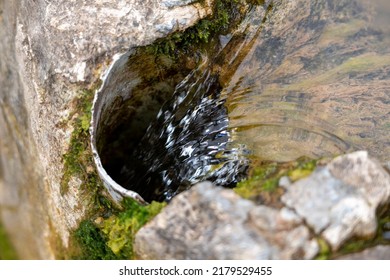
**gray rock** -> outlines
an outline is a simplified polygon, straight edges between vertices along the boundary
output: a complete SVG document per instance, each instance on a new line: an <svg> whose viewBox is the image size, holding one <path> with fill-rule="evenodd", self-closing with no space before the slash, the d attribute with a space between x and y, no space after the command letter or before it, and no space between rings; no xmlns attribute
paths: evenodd
<svg viewBox="0 0 390 280"><path fill-rule="evenodd" d="M390 260L390 246L380 245L367 249L361 252L346 255L338 257L337 259L340 260Z"/></svg>
<svg viewBox="0 0 390 280"><path fill-rule="evenodd" d="M255 206L252 202L242 199L231 190L214 186L210 183L206 182L195 185L188 191L178 195L171 202L156 218L144 227L136 234L135 249L141 259L275 259L312 258L318 251L317 243L311 239L309 231L302 223L302 219L290 210L285 208L279 211L265 206Z"/></svg>
<svg viewBox="0 0 390 280"><path fill-rule="evenodd" d="M169 8L180 6L182 6L190 4L196 2L200 2L197 0L163 0L162 3L165 6Z"/></svg>
<svg viewBox="0 0 390 280"><path fill-rule="evenodd" d="M80 190L80 178L70 178L69 192L61 194L60 189L63 172L63 154L67 152L73 127L68 123L75 106L73 101L85 89L94 88L116 53L123 53L136 46L145 45L176 30L184 29L210 13L209 0L203 5L197 4L174 6L175 0L168 8L166 0L120 0L116 1L96 0L69 1L51 0L22 1L0 0L0 207L0 218L9 233L20 257L24 259L52 259L60 247L67 248L71 231L75 228L88 210L91 194Z"/></svg>
<svg viewBox="0 0 390 280"><path fill-rule="evenodd" d="M273 259L292 259L296 258L303 259L312 259L318 252L318 244L311 236L308 228L303 225L302 220L296 213L287 208L275 209L265 206L259 206L253 207L249 213L249 225L255 227L258 234L266 239L270 247L274 248L274 254L270 257Z"/></svg>
<svg viewBox="0 0 390 280"><path fill-rule="evenodd" d="M307 225L313 229L316 234L321 234L328 242L335 251L348 239L355 236L360 237L368 237L375 234L377 227L375 212L379 205L389 203L390 193L390 176L379 163L369 157L367 152L360 151L347 155L338 157L332 161L324 168L319 168L310 176L291 185L286 187L286 192L281 199L287 206L296 211L298 215L304 219Z"/></svg>
<svg viewBox="0 0 390 280"><path fill-rule="evenodd" d="M367 151L358 151L335 159L327 166L333 177L341 180L348 185L352 186L366 198L369 204L375 207L389 201L390 197L390 175L381 165L377 160L368 155Z"/></svg>

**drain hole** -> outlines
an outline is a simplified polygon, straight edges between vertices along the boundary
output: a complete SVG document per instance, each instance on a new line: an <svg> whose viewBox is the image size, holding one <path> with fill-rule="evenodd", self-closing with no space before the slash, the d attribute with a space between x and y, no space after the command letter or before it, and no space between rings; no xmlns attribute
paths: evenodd
<svg viewBox="0 0 390 280"><path fill-rule="evenodd" d="M109 81L100 95L110 95L102 109L102 113L97 130L97 147L103 167L115 182L125 188L136 192L146 201L168 201L179 192L189 188L192 184L204 180L210 180L227 187L233 187L246 173L247 159L237 157L237 147L231 147L228 123L227 110L224 106L224 100L220 98L221 89L218 76L203 68L190 72L190 67L174 64L172 60L164 56L155 56L140 49L128 57L126 62L111 74L116 77Z"/></svg>

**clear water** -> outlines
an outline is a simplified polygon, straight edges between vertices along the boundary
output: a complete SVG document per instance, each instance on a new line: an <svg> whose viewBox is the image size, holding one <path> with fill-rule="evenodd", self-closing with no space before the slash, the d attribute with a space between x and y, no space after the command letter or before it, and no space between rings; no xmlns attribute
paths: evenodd
<svg viewBox="0 0 390 280"><path fill-rule="evenodd" d="M388 25L376 24L375 12L370 13L364 3L355 1L301 1L297 4L294 16L277 19L257 37L255 47L247 55L245 59L225 87L223 93L226 98L232 136L236 142L243 144L257 157L279 161L293 160L300 156L306 156L315 158L334 155L357 149L367 149L375 156L386 162L390 159L389 124L390 117L389 50ZM300 5L304 2L311 3L311 10L307 11Z"/></svg>
<svg viewBox="0 0 390 280"><path fill-rule="evenodd" d="M385 1L364 1L303 0L299 1L274 1L267 13L258 8L250 12L236 33L222 38L226 45L216 57L205 58L203 64L178 85L172 98L160 111L157 118L150 126L131 157L137 163L137 167L130 169L122 167L122 175L126 177L124 186L137 192L147 200L169 200L180 191L201 180L213 180L216 184L232 187L244 177L252 159L269 160L282 162L294 160L303 156L315 158L332 156L353 150L364 149L384 162L390 161L390 27L389 4Z"/></svg>

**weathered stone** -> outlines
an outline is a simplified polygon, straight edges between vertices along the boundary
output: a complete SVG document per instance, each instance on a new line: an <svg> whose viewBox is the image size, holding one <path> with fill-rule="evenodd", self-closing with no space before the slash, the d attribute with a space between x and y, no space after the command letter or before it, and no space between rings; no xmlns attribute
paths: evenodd
<svg viewBox="0 0 390 280"><path fill-rule="evenodd" d="M375 234L377 227L375 213L378 206L385 203L389 203L390 193L390 175L374 160L369 157L366 152L360 151L334 159L326 167L317 169L312 175L287 187L286 192L281 199L287 206L296 211L317 234L321 234L330 244L335 251L344 241L354 236L367 237Z"/></svg>
<svg viewBox="0 0 390 280"><path fill-rule="evenodd" d="M339 260L390 260L390 246L380 245L373 247L357 253L345 255L337 258Z"/></svg>
<svg viewBox="0 0 390 280"><path fill-rule="evenodd" d="M334 177L353 187L357 190L367 199L368 203L375 207L386 202L390 199L390 176L377 160L368 155L367 151L360 151L339 157L333 160L327 167L332 175Z"/></svg>
<svg viewBox="0 0 390 280"><path fill-rule="evenodd" d="M173 31L182 30L192 25L201 18L210 13L208 2L203 6L199 4L187 5L181 3L163 0L149 0L141 2L137 0L102 1L83 0L70 3L65 1L53 1L49 4L33 5L34 10L44 15L44 20L41 21L41 28L47 30L46 37L48 52L41 55L48 57L43 61L53 66L53 72L68 77L70 81L85 81L92 69L91 64L95 54L102 54L108 51L124 52L130 47L146 44ZM24 25L21 29L26 31L27 40L32 42L42 36L42 32L32 32L32 27ZM194 1L186 1L187 4Z"/></svg>
<svg viewBox="0 0 390 280"><path fill-rule="evenodd" d="M142 259L276 259L311 258L318 252L318 247L315 241L311 239L308 229L302 225L301 220L296 214L286 208L279 211L265 206L255 206L252 202L242 199L231 190L214 186L210 183L206 182L195 185L188 191L178 195L171 202L156 218L137 233L135 243L136 252Z"/></svg>
<svg viewBox="0 0 390 280"><path fill-rule="evenodd" d="M61 242L66 249L68 245L69 232L77 226L87 210L88 192L81 192L79 177L70 178L69 191L64 194L60 192L63 173L63 154L67 152L73 128L69 123L75 108L74 100L82 90L94 88L116 52L122 53L135 46L145 45L174 31L184 29L211 12L209 2L175 6L178 1L155 0L140 1L136 0L124 0L114 1L98 0L66 1L52 0L20 1L0 0L0 207L0 217L21 257L25 259L49 259L54 258Z"/></svg>
<svg viewBox="0 0 390 280"><path fill-rule="evenodd" d="M291 259L295 258L312 259L318 252L318 246L317 241L313 240L307 227L303 226L302 219L295 213L286 207L279 210L264 206L255 206L249 213L249 223L253 223L253 225L257 230L257 234L258 234L266 239L270 247L275 247L274 254L270 257L273 259Z"/></svg>

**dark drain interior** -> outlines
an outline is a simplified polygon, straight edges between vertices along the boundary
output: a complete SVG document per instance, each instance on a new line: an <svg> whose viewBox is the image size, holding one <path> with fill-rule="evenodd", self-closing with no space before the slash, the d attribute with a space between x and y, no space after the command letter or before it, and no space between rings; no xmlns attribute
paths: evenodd
<svg viewBox="0 0 390 280"><path fill-rule="evenodd" d="M190 67L175 64L168 57L151 54L139 49L135 54L131 55L121 71L117 73L115 92L119 93L102 115L97 132L97 147L103 166L112 179L123 187L136 192L146 201L168 201L174 196L197 182L204 180L211 180L217 184L227 187L233 187L246 173L247 164L246 159L238 158L229 148L229 137L227 110L219 97L221 90L219 75L210 71L210 67L190 71Z"/></svg>
<svg viewBox="0 0 390 280"><path fill-rule="evenodd" d="M138 49L128 59L126 63L116 74L119 76L117 86L126 93L116 97L109 107L104 112L97 130L97 146L101 161L108 174L119 184L125 187L129 184L128 179L128 173L135 170L142 173L139 167L144 166L131 157L141 139L145 134L147 128L156 117L158 112L165 101L171 97L175 87L188 73L190 69L186 67L179 67L173 63L172 59L162 55L157 56L142 49ZM151 199L143 198L150 201Z"/></svg>
<svg viewBox="0 0 390 280"><path fill-rule="evenodd" d="M246 176L248 161L245 151L231 143L228 113L224 98L220 98L223 85L235 72L254 41L247 38L246 30L229 36L229 41L222 44L216 33L207 48L207 58L190 52L181 54L181 58L176 60L164 55L157 55L146 48L139 49L128 57L127 63L122 63L121 69L116 71L114 80L100 93L108 105L103 109L99 121L96 136L97 149L103 166L111 178L121 186L137 193L146 201L168 201L178 193L199 181L210 180L219 185L227 187L234 187L236 183ZM255 7L249 12L265 15L270 10ZM262 25L262 20L256 24Z"/></svg>

